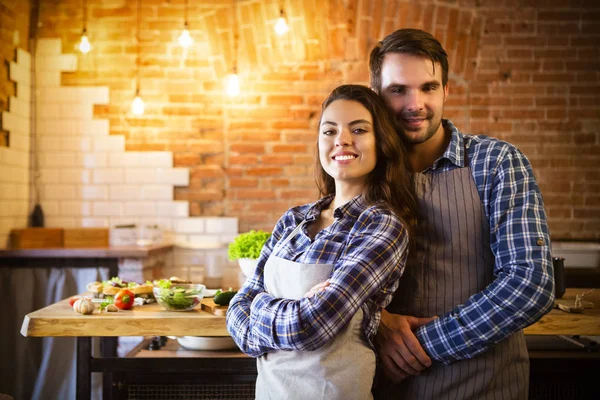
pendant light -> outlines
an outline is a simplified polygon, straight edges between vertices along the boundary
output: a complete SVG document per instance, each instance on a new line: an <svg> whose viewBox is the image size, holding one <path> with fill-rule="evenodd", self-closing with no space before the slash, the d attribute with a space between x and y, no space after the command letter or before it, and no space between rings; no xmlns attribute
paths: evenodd
<svg viewBox="0 0 600 400"><path fill-rule="evenodd" d="M76 46L79 51L83 54L87 54L91 49L92 47L87 36L87 1L83 0L83 28L79 43Z"/></svg>
<svg viewBox="0 0 600 400"><path fill-rule="evenodd" d="M140 39L139 35L140 29L141 0L137 0L137 16L136 39L137 44L136 65L136 89L135 98L132 104L132 111L134 115L139 116L144 115L144 103L140 95Z"/></svg>
<svg viewBox="0 0 600 400"><path fill-rule="evenodd" d="M240 91L240 80L237 71L238 45L239 37L238 30L237 5L237 0L233 0L234 4L233 10L234 16L234 47L232 69L232 73L227 77L226 88L226 92L229 97L235 97L239 95Z"/></svg>
<svg viewBox="0 0 600 400"><path fill-rule="evenodd" d="M188 28L188 0L185 1L184 12L184 29L180 36L178 37L178 41L181 46L185 49L186 49L193 43L193 39L190 35Z"/></svg>
<svg viewBox="0 0 600 400"><path fill-rule="evenodd" d="M281 36L289 32L290 29L288 25L285 17L285 13L282 7L280 10L280 16L275 26L275 31L277 35Z"/></svg>

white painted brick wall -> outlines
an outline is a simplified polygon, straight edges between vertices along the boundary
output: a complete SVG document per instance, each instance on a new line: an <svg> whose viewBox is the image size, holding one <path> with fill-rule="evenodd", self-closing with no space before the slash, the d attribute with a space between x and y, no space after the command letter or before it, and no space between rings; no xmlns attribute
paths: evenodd
<svg viewBox="0 0 600 400"><path fill-rule="evenodd" d="M36 74L36 84L38 88L55 88L60 87L61 81L61 71L38 71Z"/></svg>
<svg viewBox="0 0 600 400"><path fill-rule="evenodd" d="M108 199L108 186L98 186L86 185L78 187L78 198L89 200L103 200Z"/></svg>
<svg viewBox="0 0 600 400"><path fill-rule="evenodd" d="M126 152L124 136L110 135L109 120L93 118L94 104L107 104L110 96L108 87L62 87L60 80L62 71L76 71L78 58L72 54L62 54L62 45L60 39L40 39L36 47L36 131L41 171L41 202L48 226L77 227L109 227L119 224L156 224L169 231L164 235L176 239L179 243L198 248L221 248L238 233L237 218L189 217L189 202L173 200L174 187L189 185L189 170L185 168L173 168L173 156L171 152ZM2 124L11 136L11 148L0 150L0 241L17 222L24 227L27 221L29 194L29 161L31 126L30 120L31 76L31 56L19 50L16 63L10 64L10 77L17 82L17 96L10 99L10 110L2 113Z"/></svg>
<svg viewBox="0 0 600 400"><path fill-rule="evenodd" d="M9 79L18 83L28 85L28 87L31 83L31 75L30 66L21 65L15 62L10 62L9 67Z"/></svg>
<svg viewBox="0 0 600 400"><path fill-rule="evenodd" d="M142 200L141 191L141 186L129 185L112 185L112 183L109 187L109 199L112 201L140 200Z"/></svg>
<svg viewBox="0 0 600 400"><path fill-rule="evenodd" d="M124 181L124 176L125 170L120 168L97 168L92 170L92 183L97 184L122 184Z"/></svg>

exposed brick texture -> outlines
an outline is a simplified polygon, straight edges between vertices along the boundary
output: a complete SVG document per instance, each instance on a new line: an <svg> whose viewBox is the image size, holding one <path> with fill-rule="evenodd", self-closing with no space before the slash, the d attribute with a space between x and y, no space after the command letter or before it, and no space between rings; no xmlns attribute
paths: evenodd
<svg viewBox="0 0 600 400"><path fill-rule="evenodd" d="M29 52L29 38L30 16L31 0L16 1L12 0L0 0L0 55L1 59L0 68L0 111L9 111L9 97L16 95L16 87L14 82L9 79L8 67L10 62L16 62L16 49L19 48ZM0 146L8 146L9 141L8 132L0 125Z"/></svg>
<svg viewBox="0 0 600 400"><path fill-rule="evenodd" d="M172 151L175 165L190 168L190 187L175 189L175 200L189 200L191 215L239 217L241 231L254 228L271 229L282 211L290 206L315 199L318 195L311 180L314 161L316 124L322 99L340 83L368 83L367 53L386 34L400 27L419 27L435 33L450 54L450 97L445 112L463 131L494 136L515 143L531 160L544 196L553 239L600 239L600 169L600 108L600 5L596 1L494 0L416 1L404 0L284 0L237 0L209 1L189 0L188 21L195 42L184 59L176 40L183 26L185 0L142 0L140 58L141 93L146 103L146 115L137 118L129 111L135 88L136 64L136 2L132 0L88 0L88 33L94 49L87 56L78 55L78 70L62 74L62 84L77 86L107 86L110 90L110 103L95 108L95 117L110 120L110 133L124 135L126 150ZM65 53L76 44L82 27L81 1L41 1L39 37L61 37ZM233 101L224 95L224 78L232 67L235 32L239 34L238 70L243 83L241 95ZM285 9L291 30L283 39L273 33L280 3ZM14 10L6 6L1 11L1 18ZM5 92L10 85L1 80L0 85ZM8 40L3 32L1 40L5 48Z"/></svg>

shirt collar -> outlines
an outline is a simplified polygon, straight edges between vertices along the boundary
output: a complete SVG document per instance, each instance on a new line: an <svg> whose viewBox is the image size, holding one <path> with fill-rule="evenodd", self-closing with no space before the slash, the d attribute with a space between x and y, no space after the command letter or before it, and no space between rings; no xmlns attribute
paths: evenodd
<svg viewBox="0 0 600 400"><path fill-rule="evenodd" d="M334 210L334 218L341 218L345 215L357 219L362 212L368 207L362 194L355 197L346 203ZM304 218L308 221L315 221L320 215L321 211L329 205L335 196L333 194L322 198L314 203L308 210Z"/></svg>
<svg viewBox="0 0 600 400"><path fill-rule="evenodd" d="M442 124L445 130L451 132L451 139L448 146L445 151L434 163L430 169L434 170L444 165L446 160L459 167L465 167L464 159L465 161L464 152L464 137L449 119L443 119Z"/></svg>

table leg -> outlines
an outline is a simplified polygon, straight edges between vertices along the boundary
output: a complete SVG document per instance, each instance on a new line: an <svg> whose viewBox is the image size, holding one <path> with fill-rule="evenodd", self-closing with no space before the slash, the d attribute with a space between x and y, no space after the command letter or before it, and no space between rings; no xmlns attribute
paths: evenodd
<svg viewBox="0 0 600 400"><path fill-rule="evenodd" d="M101 337L101 354L103 358L116 358L117 356L118 337ZM113 396L112 394L113 388L113 373L106 370L106 369L102 372L103 378L103 387L102 394L103 400L112 400Z"/></svg>
<svg viewBox="0 0 600 400"><path fill-rule="evenodd" d="M77 400L91 400L91 358L92 354L91 341L91 337L77 337L77 348L76 391L76 396Z"/></svg>

